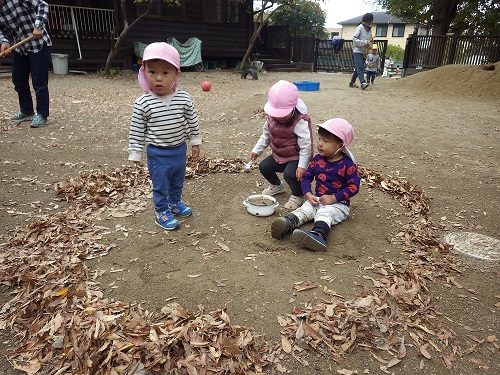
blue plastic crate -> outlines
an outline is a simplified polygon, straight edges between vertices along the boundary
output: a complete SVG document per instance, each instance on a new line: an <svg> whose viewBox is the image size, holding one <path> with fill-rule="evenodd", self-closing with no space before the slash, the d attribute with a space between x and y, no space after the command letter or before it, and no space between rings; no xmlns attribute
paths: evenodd
<svg viewBox="0 0 500 375"><path fill-rule="evenodd" d="M299 91L315 91L319 90L320 84L320 82L308 81L300 81L296 82L293 82L293 84L297 87Z"/></svg>

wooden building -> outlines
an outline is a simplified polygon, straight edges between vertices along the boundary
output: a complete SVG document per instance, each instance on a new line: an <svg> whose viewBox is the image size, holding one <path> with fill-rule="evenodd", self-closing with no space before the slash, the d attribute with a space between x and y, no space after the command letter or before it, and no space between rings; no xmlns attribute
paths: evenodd
<svg viewBox="0 0 500 375"><path fill-rule="evenodd" d="M113 67L124 69L131 69L137 58L134 52L134 42L148 43L175 38L181 43L192 37L202 40L201 51L203 60L216 62L220 66L232 66L244 56L251 35L253 2L249 0L242 2L238 0L180 0L176 2L165 2L161 0L155 0L148 14L129 31L113 63ZM119 0L108 1L94 0L49 0L50 10L49 30L53 41L52 53L67 54L69 69L84 70L96 70L104 67L110 48L114 41L112 32L117 27L121 30L123 26ZM126 0L126 13L129 24L147 9L148 4ZM9 63L5 59L2 64Z"/></svg>

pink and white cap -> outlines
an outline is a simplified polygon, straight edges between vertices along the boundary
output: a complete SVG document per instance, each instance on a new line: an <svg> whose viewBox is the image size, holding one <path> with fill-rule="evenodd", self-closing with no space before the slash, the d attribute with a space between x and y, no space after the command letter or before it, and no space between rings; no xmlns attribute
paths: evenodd
<svg viewBox="0 0 500 375"><path fill-rule="evenodd" d="M138 82L141 89L145 92L149 92L151 88L148 83L144 66L144 62L148 60L158 59L163 60L171 64L175 67L180 71L180 56L178 52L174 47L167 43L163 42L156 42L150 44L145 48L142 59L143 63L139 70L138 77ZM178 80L176 79L172 87L175 89L178 85Z"/></svg>
<svg viewBox="0 0 500 375"><path fill-rule="evenodd" d="M268 96L268 101L264 107L264 111L270 116L277 118L285 117L295 108L298 102L298 88L294 84L284 80L280 80L269 89Z"/></svg>
<svg viewBox="0 0 500 375"><path fill-rule="evenodd" d="M334 135L341 139L345 148L351 143L354 138L354 134L352 126L349 122L344 119L340 118L333 118L321 124L319 124L316 126L323 128Z"/></svg>

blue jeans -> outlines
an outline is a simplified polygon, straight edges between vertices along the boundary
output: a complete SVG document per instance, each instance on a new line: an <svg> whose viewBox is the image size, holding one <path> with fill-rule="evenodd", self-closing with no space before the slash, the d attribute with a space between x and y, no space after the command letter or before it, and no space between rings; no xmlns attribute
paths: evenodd
<svg viewBox="0 0 500 375"><path fill-rule="evenodd" d="M284 174L284 178L288 185L289 185L293 195L301 197L304 195L301 186L301 182L297 180L296 174L296 170L298 166L298 160L296 160L280 164L276 162L272 155L270 155L262 161L259 165L259 169L264 178L271 184L275 185L279 185L281 182L279 178L276 173L279 172Z"/></svg>
<svg viewBox="0 0 500 375"><path fill-rule="evenodd" d="M365 59L362 53L359 53L353 52L354 61L355 65L355 70L351 78L351 83L355 83L357 77L358 79L359 77L360 84L365 83L364 72L365 63Z"/></svg>
<svg viewBox="0 0 500 375"><path fill-rule="evenodd" d="M30 74L36 98L36 113L47 119L49 115L49 102L48 79L49 75L48 70L51 51L51 47L44 45L40 52L34 53L30 52L26 55L14 52L13 56L12 75L12 79L15 89L18 94L18 98L21 112L29 115L34 113L34 109L29 82L29 78Z"/></svg>
<svg viewBox="0 0 500 375"><path fill-rule="evenodd" d="M374 81L376 76L376 72L375 71L371 71L367 70L366 73L366 79L368 82L369 84L370 82L373 83Z"/></svg>
<svg viewBox="0 0 500 375"><path fill-rule="evenodd" d="M184 141L181 145L174 147L159 147L148 144L146 152L148 169L152 183L152 188L154 208L157 213L169 210L169 205L174 205L181 200L182 191L185 178L187 149L187 145Z"/></svg>

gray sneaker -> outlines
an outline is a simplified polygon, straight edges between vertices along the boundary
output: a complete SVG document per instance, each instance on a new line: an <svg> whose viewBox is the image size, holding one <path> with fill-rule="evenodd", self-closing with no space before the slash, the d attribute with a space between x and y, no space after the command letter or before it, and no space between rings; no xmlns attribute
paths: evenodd
<svg viewBox="0 0 500 375"><path fill-rule="evenodd" d="M45 118L40 115L36 114L35 116L34 114L31 124L31 128L39 128L44 127L47 123L47 119Z"/></svg>
<svg viewBox="0 0 500 375"><path fill-rule="evenodd" d="M369 85L369 84L365 82L361 84L361 88L362 90L366 89Z"/></svg>
<svg viewBox="0 0 500 375"><path fill-rule="evenodd" d="M33 119L34 115L35 114L25 114L21 112L18 112L18 113L11 117L10 120L12 122L19 122L30 121Z"/></svg>

